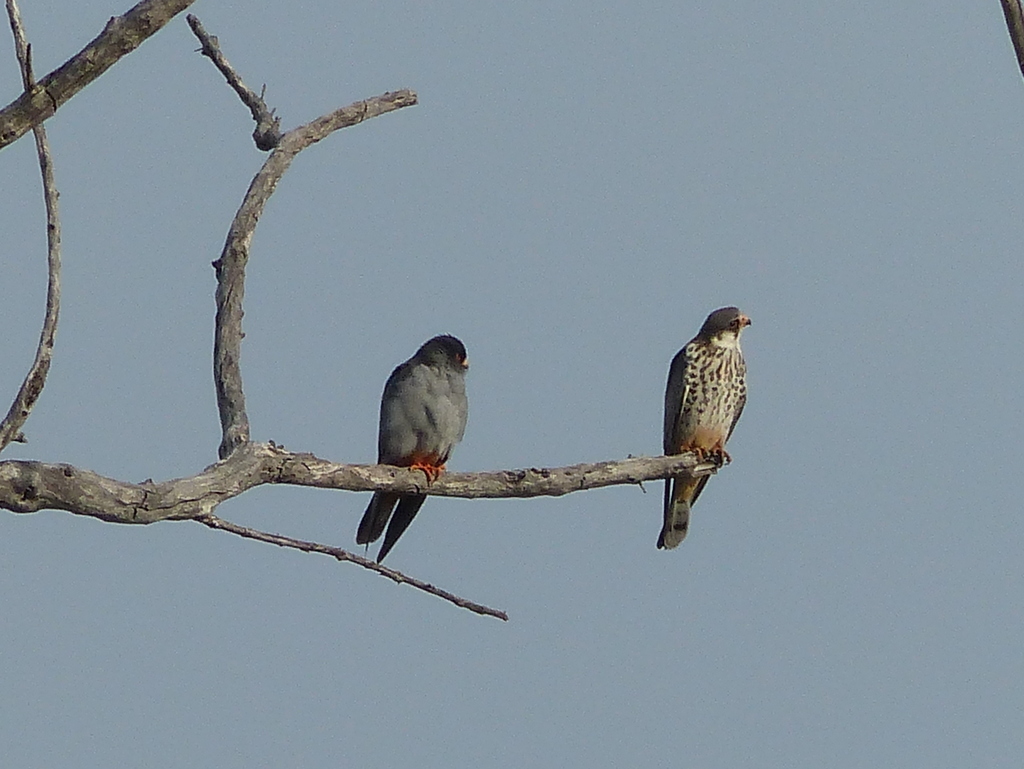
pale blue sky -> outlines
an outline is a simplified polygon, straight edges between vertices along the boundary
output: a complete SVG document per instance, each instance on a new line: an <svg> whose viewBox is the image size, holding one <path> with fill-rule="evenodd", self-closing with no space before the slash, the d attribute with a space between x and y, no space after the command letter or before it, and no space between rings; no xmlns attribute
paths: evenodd
<svg viewBox="0 0 1024 769"><path fill-rule="evenodd" d="M531 502L430 499L387 563L512 615L508 624L476 616L348 565L249 542L184 522L131 529L53 512L0 518L0 756L15 767L624 767L1017 767L1024 752L1024 525L1020 513L1021 275L1024 89L998 3L616 3L197 3L192 7L251 86L263 84L286 129L350 101L409 86L421 104L336 134L299 157L273 197L254 238L247 288L243 369L253 436L340 461L373 461L380 390L391 369L435 333L460 335L471 356L469 430L449 465L459 471L562 464L658 453L666 367L712 308L737 303L754 319L744 338L751 399L729 447L735 461L706 487L681 548L656 552L662 486L623 487ZM215 460L219 434L210 370L215 260L243 191L264 157L251 145L251 121L179 19L71 101L49 122L64 222L63 312L53 371L14 457L70 462L129 481L190 475ZM9 403L32 357L44 301L44 226L33 147L28 137L0 153L0 283L4 288L0 391ZM366 495L263 487L221 506L221 515L243 524L350 547ZM38 74L59 65L127 7L107 0L22 0ZM20 86L8 42L0 66L0 102L13 100Z"/></svg>

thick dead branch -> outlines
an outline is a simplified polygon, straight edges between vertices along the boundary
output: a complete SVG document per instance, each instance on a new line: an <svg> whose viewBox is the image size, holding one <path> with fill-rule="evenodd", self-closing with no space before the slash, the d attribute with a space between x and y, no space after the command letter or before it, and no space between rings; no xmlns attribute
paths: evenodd
<svg viewBox="0 0 1024 769"><path fill-rule="evenodd" d="M478 614L489 616L508 621L508 616L505 612L468 600L430 584L417 579L358 555L350 553L340 548L269 533L234 524L212 515L205 515L194 519L212 528L230 532L242 537L301 551L329 555L340 561L354 563L380 574L399 584L406 584Z"/></svg>
<svg viewBox="0 0 1024 769"><path fill-rule="evenodd" d="M1014 47L1019 67L1024 76L1024 18L1019 0L1001 0L1004 14L1011 40Z"/></svg>
<svg viewBox="0 0 1024 769"><path fill-rule="evenodd" d="M713 463L699 463L693 454L666 457L640 458L548 469L527 469L480 473L447 473L429 486L422 471L383 465L350 465L334 463L306 454L289 452L272 444L244 443L227 458L194 476L160 483L146 482L135 484L116 480L68 465L19 460L0 461L0 507L19 514L49 509L62 510L111 522L145 524L168 519L192 519L210 527L279 546L329 555L374 571L398 583L407 584L477 613L508 620L503 612L463 598L337 547L268 533L224 521L212 513L220 503L262 484L279 484L359 491L389 490L466 498L523 498L551 496L621 484L634 484L681 474L706 475L718 471Z"/></svg>
<svg viewBox="0 0 1024 769"><path fill-rule="evenodd" d="M57 190L54 179L52 158L44 126L40 124L33 128L43 185L44 199L47 217L48 275L46 306L43 325L33 363L0 427L0 452L13 441L24 440L21 430L44 386L50 365L59 315L61 258L60 254L61 240ZM15 47L26 92L33 91L34 83L31 61L31 52L15 0L6 0L8 15L15 42Z"/></svg>
<svg viewBox="0 0 1024 769"><path fill-rule="evenodd" d="M257 125L252 135L258 149L268 151L277 146L281 138L280 119L275 116L264 100L262 94L258 95L246 86L237 72L222 53L216 36L209 35L196 16L189 14L186 18L190 27L202 45L200 52L211 60L250 111Z"/></svg>
<svg viewBox="0 0 1024 769"><path fill-rule="evenodd" d="M111 479L71 465L20 460L0 461L0 508L23 514L52 508L117 523L147 524L165 520L193 519L212 514L219 504L265 483L356 491L384 490L471 499L484 498L525 498L555 496L614 485L632 484L690 473L698 477L716 472L714 463L698 463L693 454L658 457L643 457L557 468L512 470L475 473L446 473L429 486L422 471L385 465L358 465L333 463L310 454L290 452L271 443L245 443L228 458L210 466L194 476L157 483L149 481L138 484Z"/></svg>
<svg viewBox="0 0 1024 769"><path fill-rule="evenodd" d="M192 4L195 0L143 0L122 16L111 18L101 33L82 50L60 67L47 75L8 106L0 110L0 149L10 144L34 127L51 117L60 107L124 56L130 53L149 37L161 29L176 15Z"/></svg>

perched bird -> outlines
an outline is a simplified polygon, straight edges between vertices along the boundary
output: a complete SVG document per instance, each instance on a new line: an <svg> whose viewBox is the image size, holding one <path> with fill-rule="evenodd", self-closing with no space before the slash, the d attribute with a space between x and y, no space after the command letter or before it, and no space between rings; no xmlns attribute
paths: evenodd
<svg viewBox="0 0 1024 769"><path fill-rule="evenodd" d="M378 463L409 467L422 470L430 483L441 474L455 444L462 439L467 421L468 405L465 389L465 375L469 365L466 350L461 340L449 335L440 335L425 342L413 356L395 369L386 382L381 402L378 447ZM360 522L356 537L357 544L367 544L377 540L390 520L384 540L376 559L380 563L411 522L427 497L421 494L406 495L377 491L373 496Z"/></svg>
<svg viewBox="0 0 1024 769"><path fill-rule="evenodd" d="M678 352L671 362L666 389L663 434L663 446L666 456L694 451L703 459L712 459L720 463L731 460L725 446L743 410L746 399L745 364L740 346L741 331L752 322L737 307L725 307L712 312L705 321L697 335ZM687 534L691 507L702 491L709 476L667 479L664 498L664 524L657 543L658 548L670 549L679 545Z"/></svg>

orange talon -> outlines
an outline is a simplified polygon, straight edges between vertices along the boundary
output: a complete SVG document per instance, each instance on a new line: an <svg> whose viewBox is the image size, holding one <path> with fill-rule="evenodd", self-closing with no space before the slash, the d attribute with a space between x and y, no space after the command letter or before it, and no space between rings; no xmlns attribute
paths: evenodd
<svg viewBox="0 0 1024 769"><path fill-rule="evenodd" d="M423 461L414 461L409 467L412 469L416 469L420 470L426 475L428 483L433 483L445 470L445 464L436 465Z"/></svg>

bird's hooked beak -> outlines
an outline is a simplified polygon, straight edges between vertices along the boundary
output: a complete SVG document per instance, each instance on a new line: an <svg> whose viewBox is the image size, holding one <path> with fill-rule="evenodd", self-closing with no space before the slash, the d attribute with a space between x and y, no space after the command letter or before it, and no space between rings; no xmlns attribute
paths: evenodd
<svg viewBox="0 0 1024 769"><path fill-rule="evenodd" d="M740 314L739 319L739 325L741 329L747 326L751 326L751 319L747 316L743 314Z"/></svg>
<svg viewBox="0 0 1024 769"><path fill-rule="evenodd" d="M468 370L469 366L469 362L468 357L464 358L460 361L460 363L461 367L467 370Z"/></svg>

